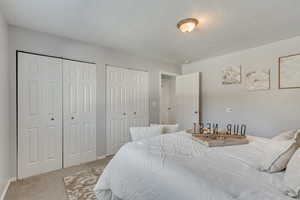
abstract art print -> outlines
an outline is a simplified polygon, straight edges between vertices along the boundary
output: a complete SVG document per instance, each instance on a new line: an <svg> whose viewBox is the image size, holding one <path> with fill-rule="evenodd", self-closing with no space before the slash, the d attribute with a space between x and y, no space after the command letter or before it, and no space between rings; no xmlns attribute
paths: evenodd
<svg viewBox="0 0 300 200"><path fill-rule="evenodd" d="M224 85L231 84L240 84L241 82L241 66L229 66L224 68L223 67L222 74L222 82Z"/></svg>
<svg viewBox="0 0 300 200"><path fill-rule="evenodd" d="M279 88L281 89L296 88L300 88L300 54L293 54L295 55L284 56L279 58Z"/></svg>
<svg viewBox="0 0 300 200"><path fill-rule="evenodd" d="M247 89L251 91L262 90L269 90L270 88L270 69L250 69L252 70L247 70L245 80L246 85Z"/></svg>

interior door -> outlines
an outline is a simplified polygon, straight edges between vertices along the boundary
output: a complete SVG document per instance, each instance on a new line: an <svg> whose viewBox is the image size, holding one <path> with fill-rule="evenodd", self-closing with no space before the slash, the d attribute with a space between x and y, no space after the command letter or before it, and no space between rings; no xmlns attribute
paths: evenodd
<svg viewBox="0 0 300 200"><path fill-rule="evenodd" d="M107 106L106 123L107 147L107 154L111 155L117 152L119 148L130 140L129 128L133 126L144 126L149 125L148 94L148 73L144 72L126 69L115 67L107 66L107 77L106 102Z"/></svg>
<svg viewBox="0 0 300 200"><path fill-rule="evenodd" d="M199 123L200 119L200 73L192 73L194 74L189 74L176 77L176 119L180 129L183 130L190 129L193 127L193 123Z"/></svg>
<svg viewBox="0 0 300 200"><path fill-rule="evenodd" d="M62 168L62 84L61 79L62 63L61 59L52 58L24 53L19 52L18 55L18 178L23 178L42 173Z"/></svg>
<svg viewBox="0 0 300 200"><path fill-rule="evenodd" d="M63 95L64 135L64 167L67 167L80 164L86 162L91 161L96 159L96 66L91 64L67 60L63 60L63 89L64 97Z"/></svg>

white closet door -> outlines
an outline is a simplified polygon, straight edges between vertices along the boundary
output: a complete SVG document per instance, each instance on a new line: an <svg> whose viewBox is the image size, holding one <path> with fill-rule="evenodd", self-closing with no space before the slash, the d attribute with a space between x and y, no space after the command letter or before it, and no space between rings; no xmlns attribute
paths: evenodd
<svg viewBox="0 0 300 200"><path fill-rule="evenodd" d="M81 163L92 161L96 159L96 65L84 63L80 63L79 87L80 104L81 134L81 138L80 139L81 143L80 147L81 155Z"/></svg>
<svg viewBox="0 0 300 200"><path fill-rule="evenodd" d="M130 140L129 128L133 126L145 126L149 124L148 95L148 73L139 71L130 70L116 67L107 66L107 88L106 93L107 115L106 124L107 146L107 154L111 155L117 152L119 148Z"/></svg>
<svg viewBox="0 0 300 200"><path fill-rule="evenodd" d="M64 167L67 167L80 164L86 162L91 161L96 159L96 69L95 65L73 61L65 60L63 62L63 91L64 95L63 99L64 121Z"/></svg>
<svg viewBox="0 0 300 200"><path fill-rule="evenodd" d="M199 107L200 101L200 74L198 73L192 73L194 74L189 74L176 77L176 117L177 123L178 123L181 130L189 129L193 127L193 123L199 123L200 117L200 105Z"/></svg>
<svg viewBox="0 0 300 200"><path fill-rule="evenodd" d="M80 133L81 135L80 125L79 100L79 81L80 66L78 62L73 61L63 60L63 104L64 126L64 167L75 165L81 163L80 146Z"/></svg>
<svg viewBox="0 0 300 200"><path fill-rule="evenodd" d="M42 173L62 168L62 91L61 74L62 66L61 59L46 57L23 53L18 53L18 178L23 178Z"/></svg>
<svg viewBox="0 0 300 200"><path fill-rule="evenodd" d="M148 126L149 124L149 113L148 92L148 73L146 72L129 70L129 81L131 86L130 89L132 91L129 98L131 103L129 114L128 116L129 120L129 129L130 127L143 126Z"/></svg>
<svg viewBox="0 0 300 200"><path fill-rule="evenodd" d="M129 137L128 130L128 119L127 121L128 103L129 92L128 86L126 82L127 71L120 68L112 67L107 67L107 78L106 101L106 106L107 118L106 122L107 144L107 154L112 154L116 153L121 146L128 141Z"/></svg>

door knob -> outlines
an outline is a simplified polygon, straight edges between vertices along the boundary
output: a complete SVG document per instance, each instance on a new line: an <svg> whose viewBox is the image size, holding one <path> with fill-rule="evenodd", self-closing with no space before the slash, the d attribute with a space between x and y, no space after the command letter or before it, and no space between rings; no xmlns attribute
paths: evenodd
<svg viewBox="0 0 300 200"><path fill-rule="evenodd" d="M74 118L76 117L71 117L72 120L76 119Z"/></svg>
<svg viewBox="0 0 300 200"><path fill-rule="evenodd" d="M125 116L126 114L124 111L123 115Z"/></svg>
<svg viewBox="0 0 300 200"><path fill-rule="evenodd" d="M138 114L136 113L138 112L134 112L134 115Z"/></svg>
<svg viewBox="0 0 300 200"><path fill-rule="evenodd" d="M53 121L56 119L52 118L50 119Z"/></svg>
<svg viewBox="0 0 300 200"><path fill-rule="evenodd" d="M196 114L198 114L198 111L193 112Z"/></svg>

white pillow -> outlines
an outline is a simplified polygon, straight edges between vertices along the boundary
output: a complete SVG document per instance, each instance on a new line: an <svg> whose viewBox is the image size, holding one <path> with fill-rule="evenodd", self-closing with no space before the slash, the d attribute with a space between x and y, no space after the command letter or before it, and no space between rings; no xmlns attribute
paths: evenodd
<svg viewBox="0 0 300 200"><path fill-rule="evenodd" d="M292 140L286 140L282 141L272 140L265 146L264 153L263 153L260 165L260 170L272 173L273 172L277 172L281 171L285 169L290 159L293 155L294 154L298 147L295 140L294 139Z"/></svg>
<svg viewBox="0 0 300 200"><path fill-rule="evenodd" d="M151 137L157 136L162 134L162 127L156 126L152 126L154 127L132 127L130 128L131 140L134 141L135 141Z"/></svg>
<svg viewBox="0 0 300 200"><path fill-rule="evenodd" d="M150 124L151 128L153 126L158 126L162 127L163 131L163 133L171 133L178 132L179 128L179 125L177 124Z"/></svg>
<svg viewBox="0 0 300 200"><path fill-rule="evenodd" d="M281 140L286 140L297 139L297 137L300 137L300 129L293 129L295 130L291 130L283 132L276 136L272 138L272 140L283 141Z"/></svg>
<svg viewBox="0 0 300 200"><path fill-rule="evenodd" d="M289 162L285 173L284 181L285 185L287 188L287 194L292 197L296 197L300 198L300 149L298 149Z"/></svg>

